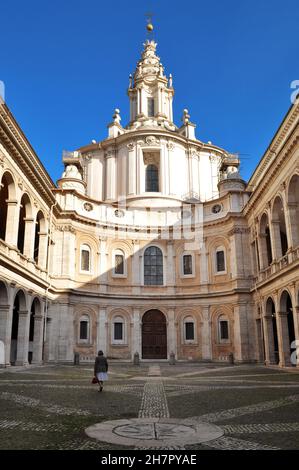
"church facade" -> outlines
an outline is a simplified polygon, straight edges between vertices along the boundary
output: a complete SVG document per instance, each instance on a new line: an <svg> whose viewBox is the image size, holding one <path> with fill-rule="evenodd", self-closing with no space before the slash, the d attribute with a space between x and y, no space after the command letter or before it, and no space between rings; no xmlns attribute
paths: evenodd
<svg viewBox="0 0 299 470"><path fill-rule="evenodd" d="M299 103L292 105L247 184L239 175L239 157L211 143L198 140L188 110L183 110L182 125L178 128L173 121L172 105L174 90L171 75L167 77L156 51L156 42L147 40L133 76L129 80L128 94L130 109L130 123L123 128L119 109L115 110L106 139L63 154L65 169L56 186L51 179L6 105L0 104L0 361L3 366L33 363L71 363L77 353L83 362L91 362L100 348L111 359L131 361L138 356L141 361L178 360L278 364L282 367L299 365L295 346L299 344Z"/></svg>

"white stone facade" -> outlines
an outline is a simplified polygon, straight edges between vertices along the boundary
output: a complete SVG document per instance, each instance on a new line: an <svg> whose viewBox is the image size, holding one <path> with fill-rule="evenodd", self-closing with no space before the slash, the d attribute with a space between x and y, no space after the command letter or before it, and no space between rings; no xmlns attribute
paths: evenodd
<svg viewBox="0 0 299 470"><path fill-rule="evenodd" d="M278 363L282 366L297 364L289 344L299 339L299 221L299 104L292 106L247 185L238 174L239 159L213 144L198 140L187 110L183 112L182 126L178 128L173 122L172 103L174 93L172 76L166 77L153 41L147 41L134 75L129 81L130 123L122 127L120 112L117 108L108 129L108 138L63 155L65 171L55 187L5 104L0 105L0 346L3 365L48 362L73 362L75 353L79 353L82 361L92 361L100 348L111 358L132 361L137 352L141 360L169 360L172 355L179 360L254 362Z"/></svg>

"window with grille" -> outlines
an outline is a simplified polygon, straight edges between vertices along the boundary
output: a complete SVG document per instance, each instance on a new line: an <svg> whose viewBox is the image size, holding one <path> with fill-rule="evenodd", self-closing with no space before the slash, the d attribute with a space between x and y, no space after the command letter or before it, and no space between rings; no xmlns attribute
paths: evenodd
<svg viewBox="0 0 299 470"><path fill-rule="evenodd" d="M144 285L163 285L163 254L159 247L151 246L146 249L144 253Z"/></svg>
<svg viewBox="0 0 299 470"><path fill-rule="evenodd" d="M123 323L121 322L115 322L114 325L114 340L119 341L123 340Z"/></svg>
<svg viewBox="0 0 299 470"><path fill-rule="evenodd" d="M148 116L150 117L154 117L155 113L154 98L149 98L147 99L148 107Z"/></svg>
<svg viewBox="0 0 299 470"><path fill-rule="evenodd" d="M222 320L219 322L220 332L220 340L227 340L229 339L229 335L228 322L227 320Z"/></svg>
<svg viewBox="0 0 299 470"><path fill-rule="evenodd" d="M186 275L191 275L192 273L192 255L184 255L183 258L183 274Z"/></svg>
<svg viewBox="0 0 299 470"><path fill-rule="evenodd" d="M88 338L88 321L84 320L82 321L80 321L80 340L87 340Z"/></svg>
<svg viewBox="0 0 299 470"><path fill-rule="evenodd" d="M146 168L146 182L145 187L146 192L159 192L159 175L158 168L157 166L153 164L149 164Z"/></svg>
<svg viewBox="0 0 299 470"><path fill-rule="evenodd" d="M185 325L185 339L188 340L194 340L194 323L192 322L186 322Z"/></svg>
<svg viewBox="0 0 299 470"><path fill-rule="evenodd" d="M83 245L81 248L81 271L90 272L90 249L88 245Z"/></svg>
<svg viewBox="0 0 299 470"><path fill-rule="evenodd" d="M225 271L225 254L223 250L218 250L216 253L216 266L217 272L220 272Z"/></svg>

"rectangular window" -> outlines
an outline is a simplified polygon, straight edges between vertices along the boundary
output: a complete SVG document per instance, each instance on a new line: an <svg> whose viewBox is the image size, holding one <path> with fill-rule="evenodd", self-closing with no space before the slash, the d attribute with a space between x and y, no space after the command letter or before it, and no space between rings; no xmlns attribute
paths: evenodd
<svg viewBox="0 0 299 470"><path fill-rule="evenodd" d="M183 258L183 274L186 275L191 275L192 273L192 255L184 255Z"/></svg>
<svg viewBox="0 0 299 470"><path fill-rule="evenodd" d="M90 252L86 250L82 249L81 252L81 271L85 271L89 272L90 270Z"/></svg>
<svg viewBox="0 0 299 470"><path fill-rule="evenodd" d="M221 250L216 252L216 262L217 272L220 272L225 271L225 260L224 251Z"/></svg>
<svg viewBox="0 0 299 470"><path fill-rule="evenodd" d="M229 321L220 321L220 340L227 340L229 339L228 322Z"/></svg>
<svg viewBox="0 0 299 470"><path fill-rule="evenodd" d="M186 322L185 325L185 339L188 340L194 340L194 323L192 322Z"/></svg>
<svg viewBox="0 0 299 470"><path fill-rule="evenodd" d="M147 99L148 107L148 116L150 117L154 117L155 113L154 104L154 100L153 98L149 98Z"/></svg>
<svg viewBox="0 0 299 470"><path fill-rule="evenodd" d="M123 323L119 322L115 322L114 325L114 340L123 340Z"/></svg>
<svg viewBox="0 0 299 470"><path fill-rule="evenodd" d="M115 274L124 274L124 256L119 254L116 254L115 257Z"/></svg>
<svg viewBox="0 0 299 470"><path fill-rule="evenodd" d="M80 340L87 340L88 338L88 322L86 321L81 321L80 324Z"/></svg>

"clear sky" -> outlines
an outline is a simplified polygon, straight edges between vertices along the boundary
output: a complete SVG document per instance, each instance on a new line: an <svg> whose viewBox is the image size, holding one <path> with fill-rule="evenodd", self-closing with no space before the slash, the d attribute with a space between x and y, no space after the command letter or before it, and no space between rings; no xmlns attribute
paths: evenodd
<svg viewBox="0 0 299 470"><path fill-rule="evenodd" d="M126 94L129 73L133 72L140 55L145 37L145 12L152 11L155 28L154 38L158 43L158 51L167 75L172 72L175 91L174 109L175 123L180 126L182 110L188 108L193 122L197 124L196 135L200 140L209 141L232 152L239 152L242 163L241 171L244 178L248 179L290 106L291 82L299 79L299 0L224 0L204 1L188 0L149 1L53 0L49 1L37 0L1 1L0 12L0 80L4 82L6 102L54 181L60 177L62 170L61 158L63 149L72 150L89 143L92 139L101 140L107 136L107 125L111 120L114 108L120 108L123 126L128 122L128 99Z"/></svg>

